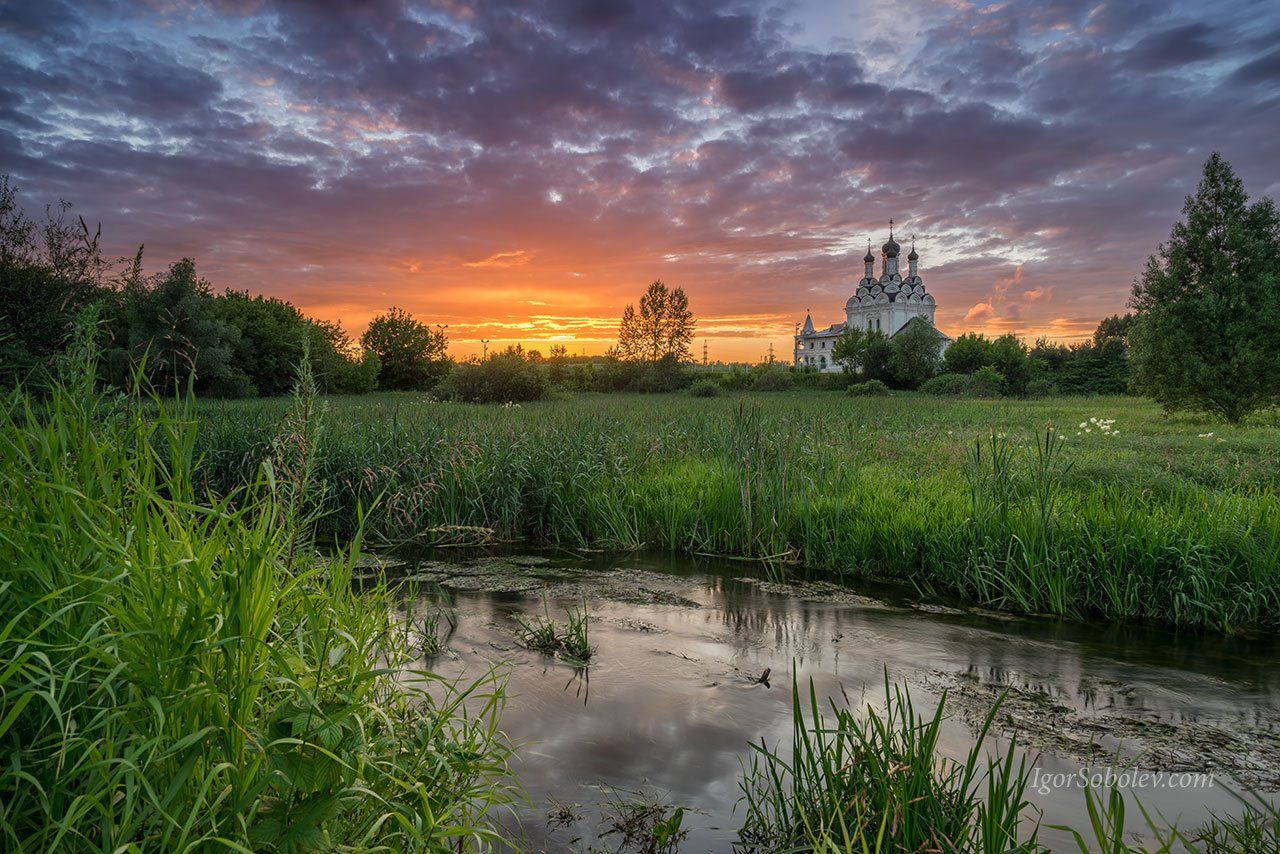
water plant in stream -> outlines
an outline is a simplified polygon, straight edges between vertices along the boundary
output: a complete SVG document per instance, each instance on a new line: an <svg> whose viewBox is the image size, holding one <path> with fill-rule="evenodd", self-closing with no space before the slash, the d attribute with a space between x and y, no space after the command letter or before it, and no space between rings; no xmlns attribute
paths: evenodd
<svg viewBox="0 0 1280 854"><path fill-rule="evenodd" d="M551 617L548 604L544 599L543 615L536 614L529 618L515 617L518 627L517 637L521 644L532 650L558 656L575 663L588 663L595 651L590 645L586 601L579 607L567 608L565 624L559 624Z"/></svg>
<svg viewBox="0 0 1280 854"><path fill-rule="evenodd" d="M224 849L297 851L325 849L484 850L501 842L492 815L513 797L507 766L510 749L498 728L504 687L492 677L458 687L407 667L413 656L393 624L394 598L382 582L357 590L351 582L360 547L359 526L350 548L322 559L299 526L315 516L304 497L316 447L296 444L322 435L303 424L315 413L299 412L296 430L253 478L222 497L208 497L196 486L195 411L190 402L102 396L94 392L95 353L85 336L42 401L15 390L0 403L0 686L0 847L18 852ZM289 452L298 466L278 465Z"/></svg>
<svg viewBox="0 0 1280 854"><path fill-rule="evenodd" d="M943 756L938 747L947 699L944 693L931 717L919 716L906 686L891 685L886 672L883 709L869 705L861 712L832 703L825 714L811 681L806 697L792 677L792 743L785 749L757 743L740 779L742 818L737 850L755 852L943 852L996 854L1000 852L1046 852L1039 815L1026 797L1031 774L1014 737L1001 752L988 752L985 746L1005 697L999 698L986 715L963 762ZM1194 829L1183 830L1111 786L1089 784L1083 790L1085 822L1052 826L1082 853L1126 854L1183 852L1269 854L1280 849L1280 806L1258 795L1238 796L1243 809L1236 815L1217 815ZM1141 816L1142 838L1133 833L1125 814L1134 807Z"/></svg>
<svg viewBox="0 0 1280 854"><path fill-rule="evenodd" d="M963 763L939 756L938 742L944 717L945 696L930 719L918 716L907 688L890 684L886 673L884 710L867 709L865 718L832 702L829 717L823 711L811 681L806 699L794 678L792 684L793 728L791 748L784 753L763 743L756 745L740 784L745 815L738 834L742 848L752 851L908 851L1005 852L1034 842L1035 824L1019 838L1029 806L1025 796L1029 773L1024 760L1016 761L1017 745L1012 740L1003 756L983 760L986 740L1000 704L992 707Z"/></svg>

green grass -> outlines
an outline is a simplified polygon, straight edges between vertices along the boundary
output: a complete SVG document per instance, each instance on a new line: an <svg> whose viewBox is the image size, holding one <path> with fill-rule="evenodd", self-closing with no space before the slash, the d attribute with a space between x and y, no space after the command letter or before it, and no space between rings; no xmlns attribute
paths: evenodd
<svg viewBox="0 0 1280 854"><path fill-rule="evenodd" d="M533 538L575 547L633 548L643 545L680 551L792 560L845 577L875 576L906 581L928 592L1009 609L1093 619L1134 620L1229 630L1280 625L1280 433L1272 423L1241 427L1165 416L1150 402L1128 398L997 401L945 400L913 395L853 399L835 393L809 392L699 399L683 395L583 395L514 407L437 403L415 394L331 399L331 425L315 474L329 488L329 535L344 539L354 530L359 509L381 499L367 524L371 537L391 543ZM199 443L201 481L224 495L246 481L266 455L286 403L273 400L202 404ZM1051 423L1065 440L1043 470L1045 427ZM992 437L1004 457L999 474L989 470ZM1104 434L1090 418L1115 422ZM974 460L976 443L987 445L987 455Z"/></svg>
<svg viewBox="0 0 1280 854"><path fill-rule="evenodd" d="M504 696L497 680L456 687L407 667L413 657L394 621L394 598L384 585L356 591L351 582L360 536L336 557L320 559L310 545L310 525L318 518L324 490L310 480L322 438L306 383L266 454L252 465L239 490L210 501L197 483L194 413L183 407L99 397L92 392L94 355L82 350L59 373L71 379L38 404L16 392L0 403L0 752L0 846L5 851L366 850L486 850L499 843L491 815L513 797L506 770L510 750L497 727ZM405 688L410 681L427 684L426 691Z"/></svg>
<svg viewBox="0 0 1280 854"><path fill-rule="evenodd" d="M856 711L829 701L830 711L825 713L811 682L807 698L792 679L792 739L786 750L757 743L741 777L739 850L756 852L954 852L958 854L1037 853L1051 851L1041 842L1040 814L1026 798L1029 768L1013 739L999 753L985 748L999 712L999 701L990 709L963 761L943 756L938 747L947 700L944 694L931 716L918 715L907 687L891 684L886 673L883 704ZM1261 854L1276 851L1280 836L1280 810L1257 795L1240 796L1241 810L1235 815L1218 815L1188 832L1168 823L1116 789L1087 787L1083 794L1085 820L1077 827L1053 825L1069 837L1081 853L1123 854L1184 852ZM1140 813L1148 838L1138 845L1126 830L1126 810Z"/></svg>
<svg viewBox="0 0 1280 854"><path fill-rule="evenodd" d="M1029 771L1024 761L1016 762L1016 744L1011 742L1005 753L984 760L985 741L1000 704L991 709L964 762L941 757L938 747L945 706L945 697L929 719L917 714L906 687L891 686L886 675L884 709L867 708L862 716L832 703L829 716L825 716L811 682L807 703L793 680L793 732L791 749L784 754L761 742L756 748L741 783L744 818L739 834L741 844L750 851L914 851L1007 852L1025 843L1032 851L1037 822L1025 820L1030 810L1025 795Z"/></svg>

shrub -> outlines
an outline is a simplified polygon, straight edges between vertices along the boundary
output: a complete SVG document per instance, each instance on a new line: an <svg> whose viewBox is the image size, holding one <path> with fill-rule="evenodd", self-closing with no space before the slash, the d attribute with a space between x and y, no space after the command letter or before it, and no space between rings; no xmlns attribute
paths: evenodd
<svg viewBox="0 0 1280 854"><path fill-rule="evenodd" d="M972 395L974 383L972 375L957 373L946 373L934 377L922 384L920 390L925 393L936 396L965 396Z"/></svg>
<svg viewBox="0 0 1280 854"><path fill-rule="evenodd" d="M672 355L653 362L622 362L632 374L625 386L627 390L644 393L667 393L688 387L692 380L692 375L685 365Z"/></svg>
<svg viewBox="0 0 1280 854"><path fill-rule="evenodd" d="M857 380L856 375L845 371L839 372L807 372L794 374L795 381L798 387L824 391L842 391Z"/></svg>
<svg viewBox="0 0 1280 854"><path fill-rule="evenodd" d="M1038 377L1031 380L1027 385L1026 392L1026 396L1034 398L1042 398L1056 396L1058 393L1058 387L1054 381L1045 377Z"/></svg>
<svg viewBox="0 0 1280 854"><path fill-rule="evenodd" d="M500 354L481 362L458 364L438 386L436 393L440 398L479 403L532 401L545 397L547 389L546 379L539 367L515 354Z"/></svg>
<svg viewBox="0 0 1280 854"><path fill-rule="evenodd" d="M721 392L721 387L716 383L710 380L700 380L691 386L689 392L692 396L706 398L719 396Z"/></svg>
<svg viewBox="0 0 1280 854"><path fill-rule="evenodd" d="M973 395L985 397L994 397L1003 396L1010 391L1009 384L1003 374L993 366L988 365L981 368L973 374L971 378L973 385Z"/></svg>
<svg viewBox="0 0 1280 854"><path fill-rule="evenodd" d="M739 365L734 365L726 372L720 375L719 381L721 386L727 390L736 391L744 391L750 388L754 380L751 372Z"/></svg>
<svg viewBox="0 0 1280 854"><path fill-rule="evenodd" d="M1007 384L1002 374L991 366L984 366L973 374L946 373L933 378L921 385L920 390L928 394L939 396L993 397L1003 396L1006 392Z"/></svg>
<svg viewBox="0 0 1280 854"><path fill-rule="evenodd" d="M789 371L782 369L772 369L757 377L751 387L753 391L761 392L790 391L795 385L794 377Z"/></svg>
<svg viewBox="0 0 1280 854"><path fill-rule="evenodd" d="M846 392L849 396L888 396L889 389L883 382L873 379L862 383L851 384L847 387Z"/></svg>
<svg viewBox="0 0 1280 854"><path fill-rule="evenodd" d="M991 342L981 334L971 332L957 337L945 351L944 358L947 370L954 374L970 374L991 362Z"/></svg>

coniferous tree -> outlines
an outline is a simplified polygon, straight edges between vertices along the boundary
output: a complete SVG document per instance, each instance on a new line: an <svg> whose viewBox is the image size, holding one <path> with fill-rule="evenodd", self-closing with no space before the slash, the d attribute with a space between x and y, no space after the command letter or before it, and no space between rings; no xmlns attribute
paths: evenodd
<svg viewBox="0 0 1280 854"><path fill-rule="evenodd" d="M1136 387L1154 397L1165 409L1215 412L1234 424L1256 409L1280 402L1280 216L1271 198L1250 204L1242 182L1221 155L1214 153L1205 165L1203 176L1195 195L1187 197L1183 208L1184 220L1174 226L1169 240L1150 258L1141 277L1134 284L1131 305L1137 311L1128 336Z"/></svg>

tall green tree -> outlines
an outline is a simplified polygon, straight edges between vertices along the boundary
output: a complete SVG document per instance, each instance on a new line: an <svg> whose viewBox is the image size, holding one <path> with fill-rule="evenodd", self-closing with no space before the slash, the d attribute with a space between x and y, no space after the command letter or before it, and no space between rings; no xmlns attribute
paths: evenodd
<svg viewBox="0 0 1280 854"><path fill-rule="evenodd" d="M1216 413L1234 424L1256 409L1280 403L1280 213L1269 197L1250 204L1242 182L1216 151L1207 161L1196 194L1187 197L1182 210L1185 220L1174 225L1168 242L1160 246L1133 287L1131 306L1136 310L1129 341L1135 385L1170 411L1187 410Z"/></svg>
<svg viewBox="0 0 1280 854"><path fill-rule="evenodd" d="M1027 347L1021 339L1012 333L1007 333L991 341L988 363L1004 376L1010 393L1021 396L1025 391L1032 374L1032 367L1029 361Z"/></svg>
<svg viewBox="0 0 1280 854"><path fill-rule="evenodd" d="M390 390L430 390L448 373L451 363L447 355L447 339L443 327L432 328L418 321L406 311L392 306L386 313L374 318L361 338L361 346L376 355L379 363L378 388Z"/></svg>
<svg viewBox="0 0 1280 854"><path fill-rule="evenodd" d="M661 280L652 283L639 301L639 310L629 304L625 307L620 323L617 353L620 358L630 361L658 362L664 360L683 362L690 360L690 347L697 322L689 308L688 298L681 287L669 289Z"/></svg>
<svg viewBox="0 0 1280 854"><path fill-rule="evenodd" d="M252 296L246 291L228 290L214 302L218 317L237 330L237 335L233 347L234 364L246 374L257 395L276 396L288 393L294 385L298 362L303 352L303 341L308 329L307 320L295 306L282 300L263 296Z"/></svg>
<svg viewBox="0 0 1280 854"><path fill-rule="evenodd" d="M143 360L148 378L159 391L183 391L192 380L198 392L215 396L243 396L254 394L252 382L234 363L234 355L239 342L239 329L220 318L210 284L198 277L194 260L186 258L173 264L165 274L149 280L136 279L127 285L123 297L123 312L126 323L128 352L133 361Z"/></svg>
<svg viewBox="0 0 1280 854"><path fill-rule="evenodd" d="M849 327L836 339L832 346L832 360L841 366L846 373L857 373L861 370L867 349L873 335L880 334L874 330L870 331Z"/></svg>
<svg viewBox="0 0 1280 854"><path fill-rule="evenodd" d="M914 389L937 373L942 364L940 349L941 339L939 333L926 319L916 317L910 320L892 337L887 369L895 385L903 388Z"/></svg>
<svg viewBox="0 0 1280 854"><path fill-rule="evenodd" d="M991 364L991 341L979 333L969 332L957 337L947 349L944 355L947 369L952 373L972 374L982 367Z"/></svg>
<svg viewBox="0 0 1280 854"><path fill-rule="evenodd" d="M1127 350L1129 334L1134 320L1134 315L1130 313L1122 315L1118 314L1106 317L1101 321L1093 334L1092 343L1095 348L1102 348L1109 342L1119 342L1122 349Z"/></svg>

